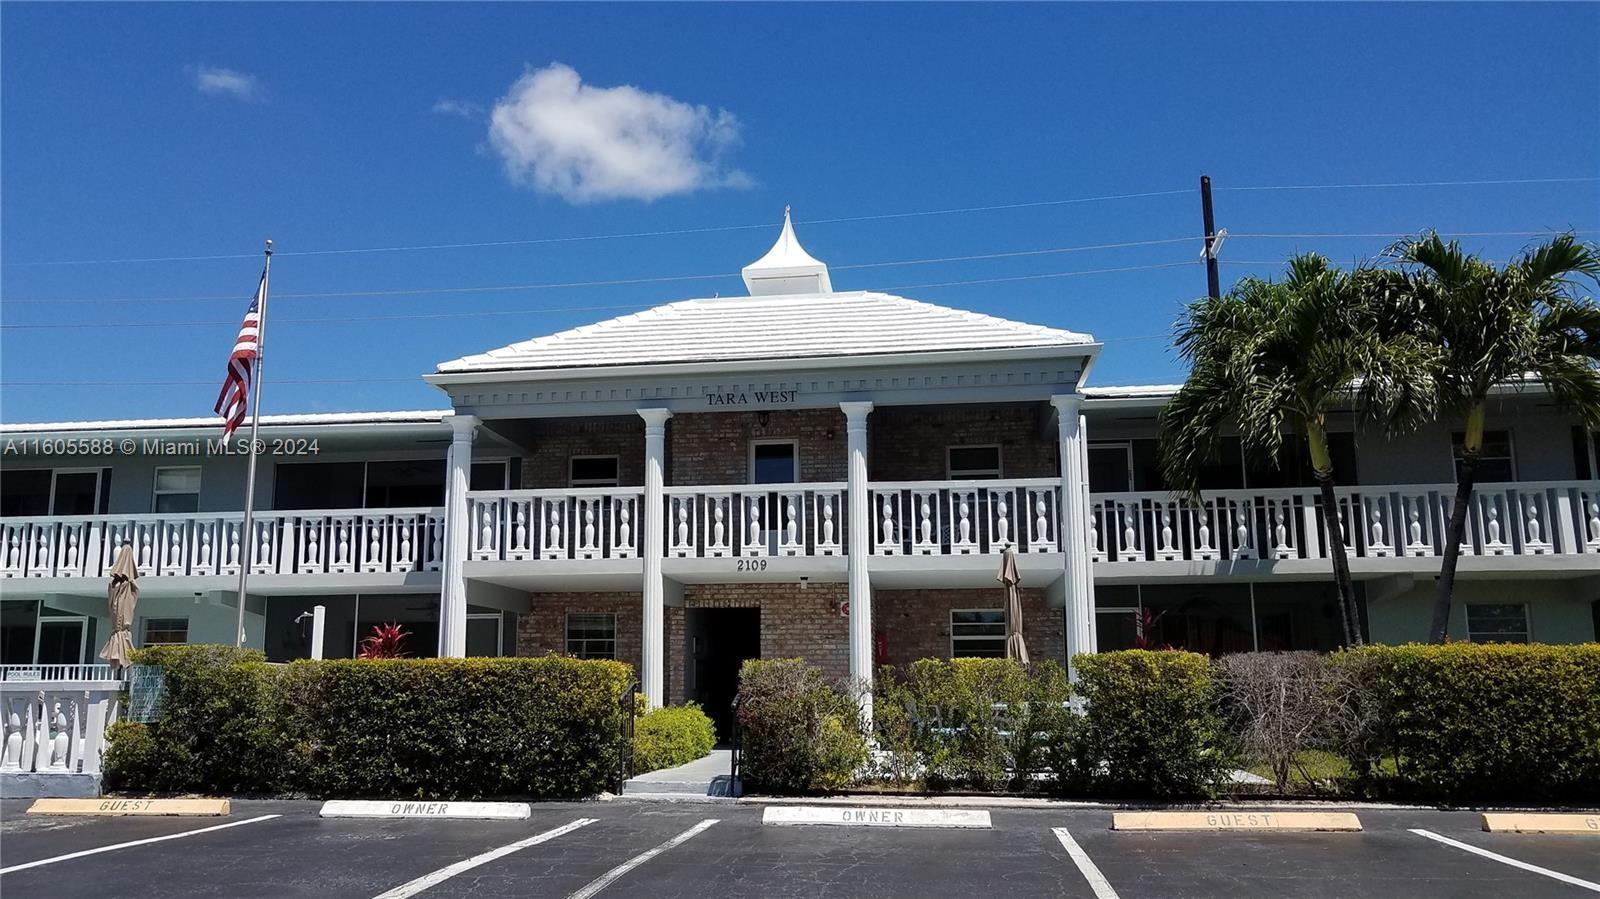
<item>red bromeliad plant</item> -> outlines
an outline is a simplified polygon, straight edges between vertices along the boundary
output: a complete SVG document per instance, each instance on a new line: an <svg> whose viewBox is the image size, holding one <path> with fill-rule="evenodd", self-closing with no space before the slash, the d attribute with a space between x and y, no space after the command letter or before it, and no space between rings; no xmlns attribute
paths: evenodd
<svg viewBox="0 0 1600 899"><path fill-rule="evenodd" d="M397 659L410 657L405 647L405 640L411 635L396 622L373 626L372 634L361 641L358 659Z"/></svg>

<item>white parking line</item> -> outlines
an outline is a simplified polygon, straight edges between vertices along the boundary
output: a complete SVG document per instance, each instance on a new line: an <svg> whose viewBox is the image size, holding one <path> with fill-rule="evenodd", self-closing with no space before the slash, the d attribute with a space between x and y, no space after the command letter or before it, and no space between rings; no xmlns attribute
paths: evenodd
<svg viewBox="0 0 1600 899"><path fill-rule="evenodd" d="M259 822L280 817L278 814L268 814L253 818L225 823L167 835L130 841L66 854L8 867L0 868L0 875L107 852L202 834Z"/></svg>
<svg viewBox="0 0 1600 899"><path fill-rule="evenodd" d="M1507 865L1541 875L1595 892L1600 894L1600 884L1528 863L1461 842L1424 829L1412 828L1409 832Z"/></svg>
<svg viewBox="0 0 1600 899"><path fill-rule="evenodd" d="M1054 827L1053 831L1091 887L1097 899L1119 899L1118 895L1098 868L1065 827Z"/></svg>
<svg viewBox="0 0 1600 899"><path fill-rule="evenodd" d="M568 899L589 899L630 871L654 857L687 841L717 823L721 819L705 819L689 829L658 846L634 857L612 869L571 895Z"/></svg>
<svg viewBox="0 0 1600 899"><path fill-rule="evenodd" d="M597 821L592 818L579 818L567 824L457 862L396 887L379 895L374 899L402 899L415 895L459 874L525 848L551 840Z"/></svg>

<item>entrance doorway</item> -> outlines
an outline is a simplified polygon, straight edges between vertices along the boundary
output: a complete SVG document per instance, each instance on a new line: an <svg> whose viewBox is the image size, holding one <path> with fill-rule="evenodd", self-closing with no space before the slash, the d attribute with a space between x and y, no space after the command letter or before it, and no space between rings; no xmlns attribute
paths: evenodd
<svg viewBox="0 0 1600 899"><path fill-rule="evenodd" d="M756 608L728 608L724 609L685 609L685 693L688 700L699 703L715 724L719 743L729 742L732 732L732 703L737 691L739 670L744 660L760 658L760 610Z"/></svg>

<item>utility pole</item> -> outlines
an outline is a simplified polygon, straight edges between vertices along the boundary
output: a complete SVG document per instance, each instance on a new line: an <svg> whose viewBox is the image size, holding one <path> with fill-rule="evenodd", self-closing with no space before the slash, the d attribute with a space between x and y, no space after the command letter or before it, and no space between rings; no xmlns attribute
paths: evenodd
<svg viewBox="0 0 1600 899"><path fill-rule="evenodd" d="M1219 297L1220 293L1217 255L1214 249L1217 237L1215 227L1212 201L1211 180L1207 174L1200 177L1200 187L1205 237L1205 248L1204 255L1207 270L1208 296L1214 298Z"/></svg>

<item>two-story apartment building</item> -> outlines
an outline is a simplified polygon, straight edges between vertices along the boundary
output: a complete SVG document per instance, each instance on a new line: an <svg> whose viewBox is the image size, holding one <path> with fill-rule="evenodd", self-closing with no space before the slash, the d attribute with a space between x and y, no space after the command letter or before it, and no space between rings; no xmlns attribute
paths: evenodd
<svg viewBox="0 0 1600 899"><path fill-rule="evenodd" d="M104 576L120 543L134 545L143 577L135 642L232 642L238 566L251 566L246 639L276 660L311 655L310 609L326 608L322 655L351 656L375 623L401 622L414 655L573 653L631 661L651 702L697 701L725 710L742 658L804 656L838 679L869 680L876 665L932 656L1004 654L998 552L1016 547L1025 590L1024 632L1034 657L1062 660L1093 648L1175 645L1216 653L1255 648L1329 648L1339 641L1320 502L1298 455L1277 466L1232 456L1208 473L1203 502L1192 506L1165 491L1155 460L1156 415L1173 388L1094 388L1085 383L1101 348L1091 337L873 292L833 290L827 267L804 252L787 221L775 247L743 271L748 295L682 301L443 363L424 378L449 396L448 411L265 417L255 526L243 533L243 457L204 452L221 431L214 419L4 425L0 663L90 662L105 633ZM1600 488L1592 439L1533 389L1508 390L1496 405L1457 593L1457 637L1565 642L1595 639L1600 582ZM1443 426L1391 441L1347 421L1334 424L1342 518L1372 640L1423 639L1453 482L1452 434Z"/></svg>

